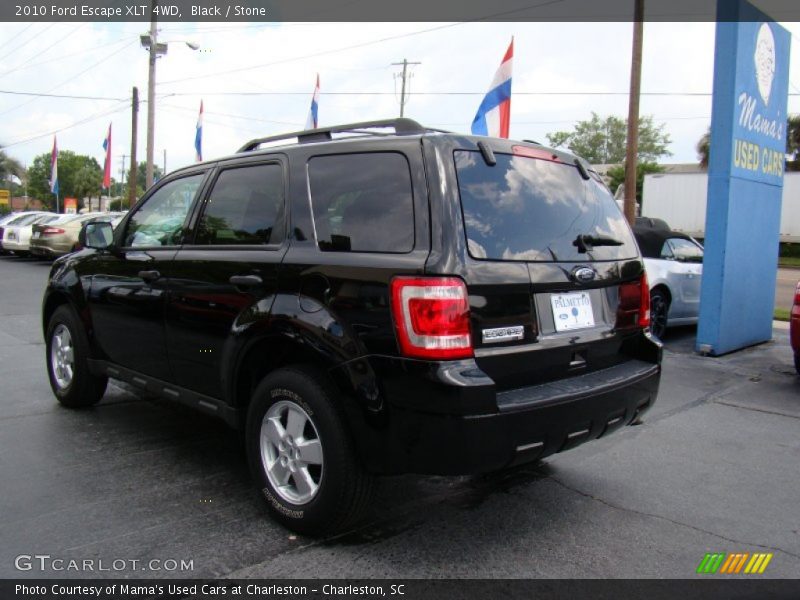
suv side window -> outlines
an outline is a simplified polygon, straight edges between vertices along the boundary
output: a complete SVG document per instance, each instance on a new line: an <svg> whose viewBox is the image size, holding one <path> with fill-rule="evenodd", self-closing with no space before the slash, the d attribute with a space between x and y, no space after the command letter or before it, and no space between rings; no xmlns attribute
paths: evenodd
<svg viewBox="0 0 800 600"><path fill-rule="evenodd" d="M308 165L309 186L318 248L323 251L406 253L413 249L415 236L412 184L408 161L402 154L391 152L374 152L312 157Z"/></svg>
<svg viewBox="0 0 800 600"><path fill-rule="evenodd" d="M283 221L284 191L283 169L280 163L271 163L226 169L218 177L206 203L197 230L195 244L216 245L258 245L279 243L284 234L280 225Z"/></svg>
<svg viewBox="0 0 800 600"><path fill-rule="evenodd" d="M204 177L203 172L168 182L153 193L144 204L140 206L127 222L123 238L123 247L150 247L180 245L185 220Z"/></svg>

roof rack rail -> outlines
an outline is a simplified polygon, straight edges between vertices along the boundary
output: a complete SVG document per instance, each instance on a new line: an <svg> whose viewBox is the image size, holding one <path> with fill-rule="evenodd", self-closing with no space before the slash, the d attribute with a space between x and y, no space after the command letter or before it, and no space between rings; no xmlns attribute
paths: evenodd
<svg viewBox="0 0 800 600"><path fill-rule="evenodd" d="M264 143L296 138L298 143L307 143L333 140L332 133L345 133L349 132L356 133L369 133L373 135L382 135L375 132L369 132L364 130L385 128L394 129L396 135L411 135L437 131L441 131L424 127L415 120L406 118L389 119L361 122L282 134L254 139L248 142L237 151L240 152L247 152L255 150Z"/></svg>

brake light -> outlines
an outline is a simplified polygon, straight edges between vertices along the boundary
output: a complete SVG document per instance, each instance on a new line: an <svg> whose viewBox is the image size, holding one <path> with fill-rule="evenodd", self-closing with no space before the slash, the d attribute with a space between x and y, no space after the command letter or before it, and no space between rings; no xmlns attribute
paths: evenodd
<svg viewBox="0 0 800 600"><path fill-rule="evenodd" d="M401 353L406 357L441 360L468 358L473 356L473 351L470 330L468 294L464 282L457 278L449 277L396 277L391 281L390 290L394 322Z"/></svg>
<svg viewBox="0 0 800 600"><path fill-rule="evenodd" d="M515 145L512 148L512 153L517 156L540 159L555 162L562 162L559 156L550 151L540 148L532 148L527 146Z"/></svg>
<svg viewBox="0 0 800 600"><path fill-rule="evenodd" d="M56 235L65 233L65 230L60 228L52 227L46 227L46 228L42 230L42 235Z"/></svg>
<svg viewBox="0 0 800 600"><path fill-rule="evenodd" d="M617 313L617 328L632 327L650 327L650 297L648 280L644 272L639 279L621 284L619 290L619 303Z"/></svg>

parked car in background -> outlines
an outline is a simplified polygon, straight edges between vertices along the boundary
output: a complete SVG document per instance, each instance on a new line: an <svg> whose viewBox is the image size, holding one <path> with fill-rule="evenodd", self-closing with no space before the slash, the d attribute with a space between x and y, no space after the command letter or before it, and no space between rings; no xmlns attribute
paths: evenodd
<svg viewBox="0 0 800 600"><path fill-rule="evenodd" d="M644 259L650 290L651 332L661 339L669 326L696 324L699 316L700 288L702 273L703 247L689 235L669 229L661 219L638 219L633 231Z"/></svg>
<svg viewBox="0 0 800 600"><path fill-rule="evenodd" d="M793 305L790 316L790 335L791 345L794 355L794 362L796 370L800 375L800 282L798 282L795 291Z"/></svg>
<svg viewBox="0 0 800 600"><path fill-rule="evenodd" d="M54 258L71 252L78 249L78 242L79 234L83 225L88 222L105 221L110 222L119 217L122 213L88 213L76 215L62 215L57 219L51 222L34 224L30 244L30 253L37 256Z"/></svg>
<svg viewBox="0 0 800 600"><path fill-rule="evenodd" d="M2 242L4 235L4 228L14 222L19 222L24 218L36 214L45 214L45 211L25 211L19 212L10 213L0 218L0 254L7 254L10 252L2 248Z"/></svg>
<svg viewBox="0 0 800 600"><path fill-rule="evenodd" d="M38 213L26 215L10 222L3 229L3 237L2 242L4 250L10 251L19 256L27 256L30 251L30 241L33 225L39 223L46 223L59 218L59 215L54 213Z"/></svg>

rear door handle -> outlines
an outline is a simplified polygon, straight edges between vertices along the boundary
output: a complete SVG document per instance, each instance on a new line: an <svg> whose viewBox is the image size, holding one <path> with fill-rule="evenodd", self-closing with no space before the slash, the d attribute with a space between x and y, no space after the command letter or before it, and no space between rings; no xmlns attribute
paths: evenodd
<svg viewBox="0 0 800 600"><path fill-rule="evenodd" d="M151 282L156 280L160 278L160 273L155 270L142 270L144 271L139 271L138 276L146 282Z"/></svg>
<svg viewBox="0 0 800 600"><path fill-rule="evenodd" d="M263 284L262 278L256 275L237 275L229 277L229 283L237 287L247 288L248 287L255 287L259 286Z"/></svg>

